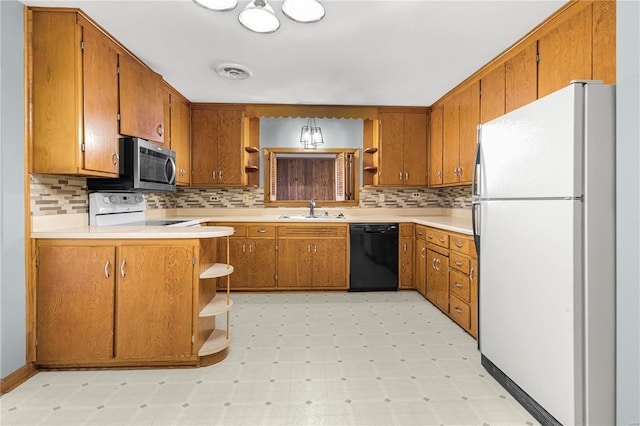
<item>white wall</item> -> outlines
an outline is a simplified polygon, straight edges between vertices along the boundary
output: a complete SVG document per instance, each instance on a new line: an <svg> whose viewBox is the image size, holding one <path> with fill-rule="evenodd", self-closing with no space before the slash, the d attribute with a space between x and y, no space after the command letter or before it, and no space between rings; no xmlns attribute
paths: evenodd
<svg viewBox="0 0 640 426"><path fill-rule="evenodd" d="M640 1L620 0L617 3L617 74L616 78L617 86L617 425L640 425L640 241L640 29Z"/></svg>
<svg viewBox="0 0 640 426"><path fill-rule="evenodd" d="M0 377L4 378L25 365L26 359L25 283L24 198L24 129L23 48L23 5L15 0L0 0L0 7L0 251Z"/></svg>

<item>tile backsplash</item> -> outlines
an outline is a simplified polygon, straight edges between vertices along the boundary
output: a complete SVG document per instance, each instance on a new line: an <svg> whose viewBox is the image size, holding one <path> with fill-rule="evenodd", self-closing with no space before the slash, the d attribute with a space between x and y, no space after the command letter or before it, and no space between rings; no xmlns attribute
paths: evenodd
<svg viewBox="0 0 640 426"><path fill-rule="evenodd" d="M360 189L360 208L417 208L426 207L471 208L471 186L444 188L380 188L368 187ZM228 188L181 188L175 193L146 194L148 209L187 208L264 208L264 194L262 188ZM57 215L79 213L88 213L88 202L86 178L62 176L31 174L31 216Z"/></svg>

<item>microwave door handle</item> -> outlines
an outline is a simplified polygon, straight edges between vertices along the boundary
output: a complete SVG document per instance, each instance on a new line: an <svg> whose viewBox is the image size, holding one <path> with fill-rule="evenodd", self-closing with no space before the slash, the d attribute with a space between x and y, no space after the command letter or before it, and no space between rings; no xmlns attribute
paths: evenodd
<svg viewBox="0 0 640 426"><path fill-rule="evenodd" d="M175 183L176 173L176 164L172 157L168 157L167 160L171 165L171 177L167 176L167 172L166 163L165 164L165 178L167 178L167 183L171 184Z"/></svg>

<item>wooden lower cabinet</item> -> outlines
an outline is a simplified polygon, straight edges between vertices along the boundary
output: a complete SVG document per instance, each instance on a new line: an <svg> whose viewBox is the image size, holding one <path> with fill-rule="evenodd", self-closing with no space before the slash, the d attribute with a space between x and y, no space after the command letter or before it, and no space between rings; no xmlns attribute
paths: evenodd
<svg viewBox="0 0 640 426"><path fill-rule="evenodd" d="M229 247L230 259L230 263L234 265L235 272L231 276L231 289L236 290L259 289L275 288L276 242L275 238L254 239L234 237L230 239ZM218 288L226 288L226 278L218 281ZM222 253L226 252L225 241L220 241L221 246L220 250Z"/></svg>
<svg viewBox="0 0 640 426"><path fill-rule="evenodd" d="M414 245L414 236L415 228L413 224L400 224L399 257L398 280L398 285L399 289L410 289L414 288L413 279L413 275L414 253L413 249Z"/></svg>
<svg viewBox="0 0 640 426"><path fill-rule="evenodd" d="M449 257L447 251L438 252L428 246L426 260L426 298L444 312L449 312Z"/></svg>
<svg viewBox="0 0 640 426"><path fill-rule="evenodd" d="M297 225L278 226L277 287L283 289L309 288L314 289L346 289L348 285L347 278L348 247L347 230L347 225L334 225L308 226L303 224Z"/></svg>
<svg viewBox="0 0 640 426"><path fill-rule="evenodd" d="M184 240L180 242L160 240L142 244L132 244L133 240L107 241L39 240L37 244L36 289L36 364L58 366L156 365L168 363L193 364L198 362L197 351L192 346L194 303L194 286L197 240Z"/></svg>
<svg viewBox="0 0 640 426"><path fill-rule="evenodd" d="M138 245L118 247L118 271L115 342L115 357L122 360L167 359L171 360L192 358L193 267L194 248L190 246L169 246L163 245L139 246Z"/></svg>
<svg viewBox="0 0 640 426"><path fill-rule="evenodd" d="M103 246L79 245L77 246L43 246L38 248L38 259L36 295L36 313L37 359L38 363L83 363L95 360L106 361L113 359L115 273L115 246Z"/></svg>
<svg viewBox="0 0 640 426"><path fill-rule="evenodd" d="M427 260L427 242L418 238L415 242L414 261L414 285L416 290L421 294L426 297L426 292L427 268L426 264Z"/></svg>

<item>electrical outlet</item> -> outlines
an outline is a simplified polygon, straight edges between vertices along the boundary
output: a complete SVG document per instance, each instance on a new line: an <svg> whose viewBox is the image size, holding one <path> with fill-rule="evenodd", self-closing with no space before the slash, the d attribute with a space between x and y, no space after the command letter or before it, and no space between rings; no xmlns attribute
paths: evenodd
<svg viewBox="0 0 640 426"><path fill-rule="evenodd" d="M242 202L246 204L247 203L249 203L250 199L250 195L248 194L243 194L242 201Z"/></svg>
<svg viewBox="0 0 640 426"><path fill-rule="evenodd" d="M378 196L378 201L380 202L384 202L385 200L385 195L382 193L381 192Z"/></svg>
<svg viewBox="0 0 640 426"><path fill-rule="evenodd" d="M412 198L420 198L420 193L412 193Z"/></svg>
<svg viewBox="0 0 640 426"><path fill-rule="evenodd" d="M217 196L210 196L209 199L211 201L219 201L219 197Z"/></svg>

